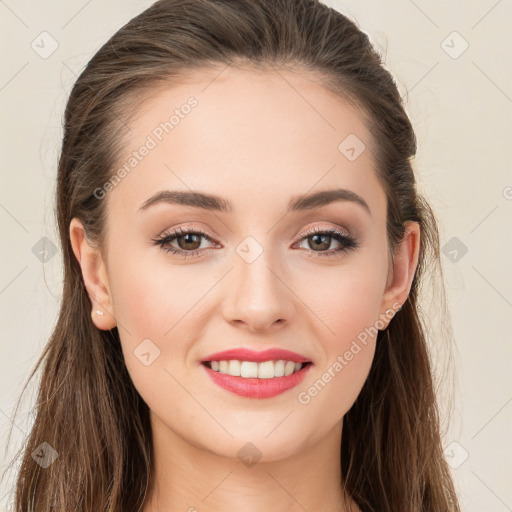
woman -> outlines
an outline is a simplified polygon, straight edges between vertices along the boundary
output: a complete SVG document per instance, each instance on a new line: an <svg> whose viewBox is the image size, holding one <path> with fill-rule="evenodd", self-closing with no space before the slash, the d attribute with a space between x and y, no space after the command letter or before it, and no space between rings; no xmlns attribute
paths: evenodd
<svg viewBox="0 0 512 512"><path fill-rule="evenodd" d="M439 260L438 230L429 204L417 193L411 161L416 149L415 136L393 80L365 35L346 17L315 0L160 0L120 29L91 60L73 87L66 109L64 137L58 172L57 209L65 269L63 298L57 325L37 366L43 364L35 422L24 453L17 482L15 510L143 511L177 510L324 511L459 511L457 499L442 449L436 401L424 330L420 321L418 294L426 266Z"/></svg>

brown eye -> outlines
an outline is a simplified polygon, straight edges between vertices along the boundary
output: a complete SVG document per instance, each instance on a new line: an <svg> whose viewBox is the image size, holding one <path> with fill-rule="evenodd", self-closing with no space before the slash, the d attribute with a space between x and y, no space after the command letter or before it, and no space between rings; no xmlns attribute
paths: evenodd
<svg viewBox="0 0 512 512"><path fill-rule="evenodd" d="M210 242L213 242L211 238L205 233L200 231L185 230L179 227L177 230L164 234L161 238L153 240L155 245L160 245L162 249L167 252L185 257L185 258L198 255L198 254L208 250L208 248L200 249L202 239L205 239ZM176 241L178 247L171 244Z"/></svg>
<svg viewBox="0 0 512 512"><path fill-rule="evenodd" d="M328 249L331 244L332 238L334 238L329 235L325 234L321 235L320 234L316 234L307 238L313 242L309 244L312 249L324 250Z"/></svg>
<svg viewBox="0 0 512 512"><path fill-rule="evenodd" d="M324 256L328 257L332 256L336 256L353 249L357 248L359 245L355 239L348 235L341 232L334 228L322 229L324 228L315 228L304 233L300 241L301 243L306 240L308 247L306 248L310 254L314 254L316 256ZM326 250L330 247L333 240L340 244L341 248L330 250Z"/></svg>
<svg viewBox="0 0 512 512"><path fill-rule="evenodd" d="M178 241L178 245L181 249L188 250L196 250L200 247L201 243L201 235L193 233L188 233L174 238Z"/></svg>
<svg viewBox="0 0 512 512"><path fill-rule="evenodd" d="M312 255L320 257L320 256L333 257L358 247L358 242L350 236L341 232L334 228L323 229L319 228L315 228L304 233L299 242L308 241L307 251ZM201 231L195 231L180 228L164 235L159 239L153 240L155 245L160 245L162 249L168 253L176 254L185 258L196 256L205 251L209 251L209 247L201 249L201 238L213 243L215 242L205 233ZM342 247L336 249L328 250L334 240ZM174 241L178 246L173 245Z"/></svg>

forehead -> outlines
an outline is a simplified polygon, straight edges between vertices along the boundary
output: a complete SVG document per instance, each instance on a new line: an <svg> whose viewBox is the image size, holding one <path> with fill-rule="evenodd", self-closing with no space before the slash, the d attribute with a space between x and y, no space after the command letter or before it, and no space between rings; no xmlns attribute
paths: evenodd
<svg viewBox="0 0 512 512"><path fill-rule="evenodd" d="M128 123L130 130L125 137L125 149L116 168L125 167L125 176L110 194L111 208L118 208L121 204L125 215L135 215L145 199L162 189L206 191L228 198L237 211L249 207L253 198L265 199L265 204L287 205L290 197L316 190L345 187L361 195L378 210L384 209L385 197L375 175L372 149L373 143L360 111L345 100L323 88L319 78L306 72L286 70L264 71L226 67L191 72L183 83L169 87L158 86L137 108Z"/></svg>

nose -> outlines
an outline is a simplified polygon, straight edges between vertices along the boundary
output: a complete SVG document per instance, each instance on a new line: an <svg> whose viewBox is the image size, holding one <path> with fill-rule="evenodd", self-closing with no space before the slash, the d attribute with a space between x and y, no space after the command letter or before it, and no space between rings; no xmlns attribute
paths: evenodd
<svg viewBox="0 0 512 512"><path fill-rule="evenodd" d="M242 327L251 332L261 332L282 327L290 322L295 312L291 283L287 283L282 271L274 270L275 260L271 261L270 255L271 251L266 250L254 261L249 263L235 255L236 260L233 269L230 273L230 277L225 284L227 289L223 309L224 318L230 323Z"/></svg>

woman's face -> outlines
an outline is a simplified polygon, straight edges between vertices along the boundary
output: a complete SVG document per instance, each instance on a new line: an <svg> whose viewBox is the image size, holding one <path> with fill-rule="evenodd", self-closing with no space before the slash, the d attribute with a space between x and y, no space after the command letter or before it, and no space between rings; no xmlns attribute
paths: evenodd
<svg viewBox="0 0 512 512"><path fill-rule="evenodd" d="M374 353L377 329L383 329L409 293L405 276L400 289L392 287L386 233L386 197L375 173L370 136L358 110L298 72L266 73L230 68L195 73L189 83L157 92L138 109L125 131L126 151L116 168L121 182L104 186L108 203L107 242L104 262L108 296L97 295L96 309L106 309L117 322L125 361L136 388L150 408L154 427L210 452L234 458L244 445L267 461L282 458L317 444L330 433L339 434L343 417L357 397L367 377ZM285 390L265 378L248 382L252 387L236 392L217 384L203 361L216 352L244 348L257 352L274 349L289 350L309 361L299 383ZM164 191L204 194L217 199L188 198L188 204L163 200L147 201ZM163 246L154 242L179 229L183 232ZM225 378L230 386L241 382L242 376ZM354 245L339 238L330 229L354 240ZM258 366L241 363L248 375ZM311 200L303 199L321 192L332 192ZM336 200L333 191L348 190ZM289 359L280 354L265 359ZM237 362L226 365L236 372ZM275 371L275 365L261 366Z"/></svg>

